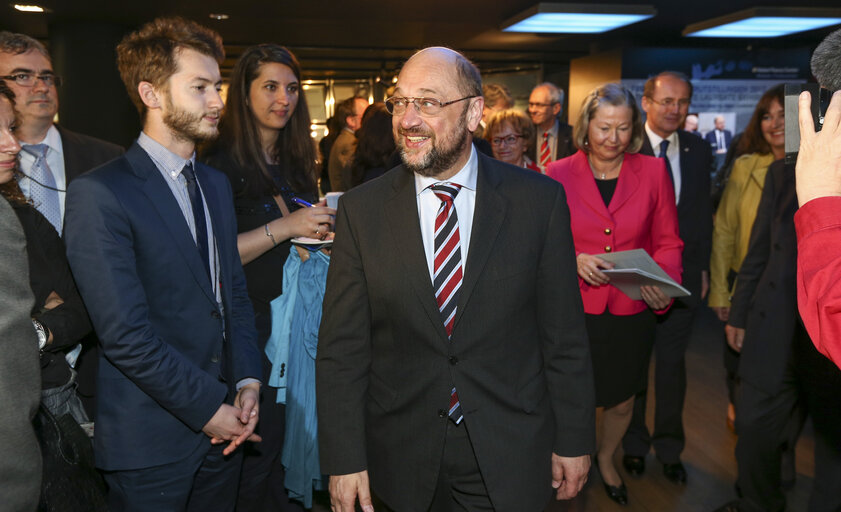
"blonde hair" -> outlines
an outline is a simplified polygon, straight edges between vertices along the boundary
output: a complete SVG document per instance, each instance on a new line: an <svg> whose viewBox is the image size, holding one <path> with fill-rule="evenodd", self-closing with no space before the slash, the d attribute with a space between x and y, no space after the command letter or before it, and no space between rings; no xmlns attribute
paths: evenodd
<svg viewBox="0 0 841 512"><path fill-rule="evenodd" d="M643 127L640 110L634 97L630 90L618 83L607 83L592 90L584 100L574 127L574 144L585 153L589 151L588 144L589 121L594 117L596 111L601 105L626 106L632 111L632 135L626 153L635 153L639 151L643 143L645 133Z"/></svg>

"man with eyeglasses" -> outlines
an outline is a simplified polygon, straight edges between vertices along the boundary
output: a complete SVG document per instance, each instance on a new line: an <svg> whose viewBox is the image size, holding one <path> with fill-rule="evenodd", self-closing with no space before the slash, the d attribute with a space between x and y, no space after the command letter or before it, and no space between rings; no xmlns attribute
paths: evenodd
<svg viewBox="0 0 841 512"><path fill-rule="evenodd" d="M71 131L53 123L58 110L57 88L62 80L54 74L50 57L43 45L31 37L23 34L0 31L0 77L15 93L17 110L21 120L15 134L23 147L20 155L18 184L25 195L62 235L65 209L65 191L69 182L85 172L121 155L124 149L117 145ZM83 342L81 354L73 349L71 359L77 372L78 393L89 417L93 419L95 412L95 380L97 353L95 338L91 335Z"/></svg>
<svg viewBox="0 0 841 512"><path fill-rule="evenodd" d="M564 91L550 82L544 82L533 89L529 97L528 112L536 128L536 143L535 152L536 162L544 174L549 162L568 157L577 151L574 145L571 125L559 121L564 97Z"/></svg>
<svg viewBox="0 0 841 512"><path fill-rule="evenodd" d="M357 499L365 512L373 510L371 490L385 503L378 510L542 511L553 494L559 499L573 498L585 483L594 446L594 406L592 370L577 279L568 210L563 188L546 177L481 155L470 142L483 110L481 78L476 67L460 54L447 48L426 48L410 58L400 72L394 94L386 103L403 163L380 178L347 192L339 203L331 265L327 280L316 367L321 472L330 475L331 502L335 512L352 512Z"/></svg>
<svg viewBox="0 0 841 512"><path fill-rule="evenodd" d="M679 458L685 444L682 416L686 387L685 353L690 337L694 316L709 287L709 267L712 231L712 214L710 198L710 172L712 168L712 155L703 139L681 129L688 113L692 94L692 85L687 76L677 72L664 71L645 82L641 105L647 116L645 127L646 135L639 153L665 158L667 171L674 185L678 211L679 233L684 242L683 259L683 285L693 294L689 297L676 299L670 311L658 317L655 339L655 423L651 434L645 423L646 389L636 396L631 424L623 440L623 465L630 474L639 475L645 471L645 458L652 446L663 467L664 475L674 483L683 484L688 476Z"/></svg>

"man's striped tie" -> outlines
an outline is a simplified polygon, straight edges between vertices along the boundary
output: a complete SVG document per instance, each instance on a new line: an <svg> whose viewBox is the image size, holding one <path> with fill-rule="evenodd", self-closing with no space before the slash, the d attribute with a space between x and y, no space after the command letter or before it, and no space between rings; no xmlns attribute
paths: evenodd
<svg viewBox="0 0 841 512"><path fill-rule="evenodd" d="M433 282L437 304L448 336L452 335L454 321L460 288L462 281L462 265L457 211L454 206L454 200L460 189L460 185L452 183L439 183L432 186L432 190L441 202L435 221L434 244L434 273ZM461 422L463 417L459 400L454 386L451 392L449 414L450 419L457 424Z"/></svg>
<svg viewBox="0 0 841 512"><path fill-rule="evenodd" d="M544 131L542 141L539 153L539 166L542 173L546 174L546 168L550 162L551 158L551 151L549 147L549 131Z"/></svg>

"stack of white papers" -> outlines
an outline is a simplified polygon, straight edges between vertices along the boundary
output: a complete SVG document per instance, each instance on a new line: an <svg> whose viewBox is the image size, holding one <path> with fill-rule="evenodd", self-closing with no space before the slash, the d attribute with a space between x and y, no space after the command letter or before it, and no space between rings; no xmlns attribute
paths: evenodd
<svg viewBox="0 0 841 512"><path fill-rule="evenodd" d="M673 298L678 297L691 296L690 292L675 281L658 265L644 249L637 249L627 251L599 254L595 256L615 264L614 269L601 269L610 279L610 284L616 287L630 298L636 300L641 300L640 286L649 285L657 286L668 296Z"/></svg>

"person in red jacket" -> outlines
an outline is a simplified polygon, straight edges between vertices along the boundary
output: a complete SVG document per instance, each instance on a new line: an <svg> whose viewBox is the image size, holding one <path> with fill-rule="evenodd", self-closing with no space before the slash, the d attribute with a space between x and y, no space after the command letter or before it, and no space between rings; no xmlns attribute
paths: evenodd
<svg viewBox="0 0 841 512"><path fill-rule="evenodd" d="M664 313L672 302L658 287L642 287L642 300L633 300L609 284L609 277L601 271L613 266L597 254L643 248L675 281L680 281L683 243L678 234L678 222L674 188L662 159L638 154L644 135L640 112L632 93L619 84L610 83L593 90L584 101L574 129L574 139L579 152L549 165L547 174L563 184L570 212L571 226L577 258L577 268L593 362L597 407L604 407L601 437L598 449L597 459L606 491L611 498L621 504L627 503L627 491L612 462L614 454L630 422L635 394L645 388L655 332L655 313Z"/></svg>

